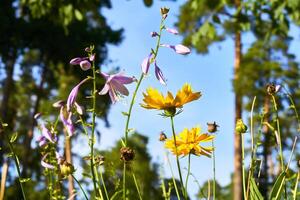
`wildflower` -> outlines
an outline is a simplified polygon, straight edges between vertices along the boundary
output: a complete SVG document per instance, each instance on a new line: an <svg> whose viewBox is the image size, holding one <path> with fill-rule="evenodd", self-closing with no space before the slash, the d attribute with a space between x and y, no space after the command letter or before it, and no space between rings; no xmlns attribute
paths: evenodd
<svg viewBox="0 0 300 200"><path fill-rule="evenodd" d="M175 98L173 96L171 92L168 92L167 96L165 98L157 89L149 88L147 89L146 93L143 93L144 99L143 98L144 104L141 104L141 106L147 109L153 109L162 110L164 111L166 116L174 116L177 108L182 108L184 104L186 104L192 101L199 99L201 96L201 92L193 92L190 84L185 84L182 88L182 89L178 91Z"/></svg>
<svg viewBox="0 0 300 200"><path fill-rule="evenodd" d="M215 133L216 132L218 127L220 127L215 123L217 122L212 122L214 123L207 123L208 128L208 132L211 133Z"/></svg>
<svg viewBox="0 0 300 200"><path fill-rule="evenodd" d="M75 102L80 86L85 82L91 78L87 78L83 80L72 89L68 97L67 102L67 111L70 112L71 112L71 109Z"/></svg>
<svg viewBox="0 0 300 200"><path fill-rule="evenodd" d="M175 29L170 28L166 28L166 31L172 34L177 35L178 33L179 32Z"/></svg>
<svg viewBox="0 0 300 200"><path fill-rule="evenodd" d="M245 133L246 132L248 128L244 123L242 119L238 119L236 123L235 131L240 134L243 133Z"/></svg>
<svg viewBox="0 0 300 200"><path fill-rule="evenodd" d="M85 71L91 68L91 64L90 62L94 61L95 57L95 54L93 54L89 57L79 57L73 58L70 62L71 65L80 65L81 69Z"/></svg>
<svg viewBox="0 0 300 200"><path fill-rule="evenodd" d="M64 107L62 106L60 109L60 118L63 124L66 129L68 136L70 136L74 135L75 129L75 127L74 126L71 117L72 119L72 113L70 112L65 113L64 111ZM68 115L67 116L67 117L64 116Z"/></svg>
<svg viewBox="0 0 300 200"><path fill-rule="evenodd" d="M133 160L135 156L134 150L128 147L122 147L120 150L121 155L120 159L126 162Z"/></svg>
<svg viewBox="0 0 300 200"><path fill-rule="evenodd" d="M56 143L57 139L57 137L50 132L45 126L43 123L41 126L42 135L38 138L37 142L38 142L40 147L44 146L45 145L49 142L54 143Z"/></svg>
<svg viewBox="0 0 300 200"><path fill-rule="evenodd" d="M142 71L144 74L145 75L147 75L150 67L152 54L151 52L146 58L145 57L141 65Z"/></svg>
<svg viewBox="0 0 300 200"><path fill-rule="evenodd" d="M46 162L47 157L49 154L50 153L46 153L42 158L41 161L41 165L45 168L49 169L53 169L56 167L52 164L50 164ZM55 152L56 156L56 161L57 159L56 163L59 164L64 160L59 154L58 152Z"/></svg>
<svg viewBox="0 0 300 200"><path fill-rule="evenodd" d="M161 84L166 85L166 79L165 79L161 70L157 65L156 60L155 63L155 73L156 77L159 81Z"/></svg>
<svg viewBox="0 0 300 200"><path fill-rule="evenodd" d="M269 95L273 95L279 92L280 88L281 90L281 85L276 85L273 83L269 83L271 84L267 84L267 92Z"/></svg>
<svg viewBox="0 0 300 200"><path fill-rule="evenodd" d="M56 108L60 108L65 105L65 101L61 100L60 100L56 102L51 105Z"/></svg>
<svg viewBox="0 0 300 200"><path fill-rule="evenodd" d="M191 153L197 156L203 155L209 157L210 157L213 150L213 148L211 147L204 147L199 145L199 143L203 142L207 142L213 140L214 136L212 135L200 133L200 127L195 127L191 129L190 130L186 128L180 133L176 136L176 146L174 138L170 139L167 140L165 144L165 148L170 149L172 153L178 156L185 156Z"/></svg>
<svg viewBox="0 0 300 200"><path fill-rule="evenodd" d="M101 72L102 76L106 79L106 82L103 88L99 93L99 95L104 95L108 93L109 93L111 99L113 103L116 103L119 99L120 94L123 95L127 96L129 95L129 91L127 89L124 85L125 84L129 84L137 80L136 79L135 77L128 77L123 75L123 73L113 74L115 75L109 75L105 73Z"/></svg>
<svg viewBox="0 0 300 200"><path fill-rule="evenodd" d="M181 44L176 45L162 44L159 46L170 48L174 50L177 54L186 55L190 53L191 51L189 48Z"/></svg>
<svg viewBox="0 0 300 200"><path fill-rule="evenodd" d="M74 166L70 163L68 163L68 162L64 160L60 165L59 164L61 174L63 177L64 178L65 178L70 175L74 173L75 171Z"/></svg>

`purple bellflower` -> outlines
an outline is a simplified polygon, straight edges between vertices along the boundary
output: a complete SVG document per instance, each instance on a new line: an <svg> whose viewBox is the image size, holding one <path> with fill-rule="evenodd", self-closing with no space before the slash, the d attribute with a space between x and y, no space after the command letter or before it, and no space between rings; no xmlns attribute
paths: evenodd
<svg viewBox="0 0 300 200"><path fill-rule="evenodd" d="M159 46L170 48L174 50L177 54L186 55L190 53L191 51L189 48L181 44L175 45L162 44Z"/></svg>
<svg viewBox="0 0 300 200"><path fill-rule="evenodd" d="M124 74L122 72L117 74L109 75L103 72L101 72L101 74L106 80L106 82L103 88L99 93L99 95L104 95L108 93L109 93L111 100L114 104L115 103L119 100L120 93L122 95L128 96L129 94L129 93L128 89L123 85L128 84L129 84L135 81L137 81L135 77L130 77L124 76Z"/></svg>
<svg viewBox="0 0 300 200"><path fill-rule="evenodd" d="M41 164L44 168L50 169L54 169L55 168L54 165L50 164L45 161L47 157L49 154L50 153L47 153L42 157ZM58 152L55 152L58 165L59 163L60 165L63 160L64 160L63 157L60 156Z"/></svg>
<svg viewBox="0 0 300 200"><path fill-rule="evenodd" d="M145 60L143 60L141 65L142 71L144 74L145 75L147 75L150 67L151 62L151 58L153 54L151 53L145 58L143 59Z"/></svg>
<svg viewBox="0 0 300 200"><path fill-rule="evenodd" d="M166 28L166 31L172 34L177 35L178 35L178 31L175 29L170 28Z"/></svg>
<svg viewBox="0 0 300 200"><path fill-rule="evenodd" d="M68 97L67 102L67 111L70 112L71 112L71 110L75 102L80 86L85 82L91 78L87 78L83 80L72 89Z"/></svg>
<svg viewBox="0 0 300 200"><path fill-rule="evenodd" d="M65 113L67 114L67 118L66 116L65 118L64 107L61 107L60 110L60 118L62 122L65 127L68 134L68 136L70 136L74 135L75 129L74 125L71 118L72 117L72 113L70 112Z"/></svg>
<svg viewBox="0 0 300 200"><path fill-rule="evenodd" d="M49 143L47 142L56 143L57 141L57 137L50 132L45 126L43 123L41 126L42 135L38 138L37 142L38 141L40 147L44 146L45 145Z"/></svg>
<svg viewBox="0 0 300 200"><path fill-rule="evenodd" d="M91 66L90 59L87 57L76 57L78 58L73 58L70 62L71 65L80 65L81 69L85 71L91 68ZM94 57L96 56L92 55L91 58L92 59L94 60Z"/></svg>
<svg viewBox="0 0 300 200"><path fill-rule="evenodd" d="M161 84L166 85L166 80L164 76L163 75L162 71L161 70L157 65L156 60L155 63L155 73L156 77L159 81Z"/></svg>

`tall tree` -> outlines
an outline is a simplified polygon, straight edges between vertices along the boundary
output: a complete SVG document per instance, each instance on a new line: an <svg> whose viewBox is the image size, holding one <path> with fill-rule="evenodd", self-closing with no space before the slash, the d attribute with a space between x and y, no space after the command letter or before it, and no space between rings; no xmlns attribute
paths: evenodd
<svg viewBox="0 0 300 200"><path fill-rule="evenodd" d="M0 27L0 59L1 63L4 67L0 74L2 88L0 94L1 98L1 120L9 124L6 134L9 135L14 132L19 132L18 144L15 144L22 162L22 177L32 177L31 183L25 184L32 189L34 184L38 184L40 180L40 174L39 153L32 146L33 133L36 126L33 116L39 111L43 112L44 116L51 117L50 113L58 114L57 110L51 108L52 103L60 99L66 99L71 88L81 79L87 75L77 67L70 67L68 62L75 56L82 56L84 48L91 44L95 44L96 58L96 63L98 67L107 57L107 43L118 44L121 39L122 30L113 30L107 25L105 17L102 15L101 8L105 7L112 8L109 0L99 2L98 0L88 1L50 1L13 1L5 0L0 2L0 22L4 25ZM106 118L110 102L107 97L99 97L97 103L99 118L103 119L108 123ZM2 131L0 135L1 149L1 153L7 152L7 147L3 142ZM81 89L82 94L87 94L89 91L88 86ZM87 95L79 95L79 101L88 101L82 97ZM98 88L102 87L104 81L98 81ZM9 183L13 183L10 176ZM4 157L1 155L1 162ZM13 199L17 196L14 194ZM7 191L14 191L10 189Z"/></svg>

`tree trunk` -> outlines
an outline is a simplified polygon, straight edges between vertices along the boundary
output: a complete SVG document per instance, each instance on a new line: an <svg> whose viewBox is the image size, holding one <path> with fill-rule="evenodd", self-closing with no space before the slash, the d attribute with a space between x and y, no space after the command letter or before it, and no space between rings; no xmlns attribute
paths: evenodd
<svg viewBox="0 0 300 200"><path fill-rule="evenodd" d="M71 138L67 136L67 134L65 134L66 136L65 143L65 153L66 161L71 164L72 164L72 159L71 142ZM74 189L74 183L73 179L71 175L69 175L68 178L68 188L69 198L70 200L74 200L74 195L73 197Z"/></svg>
<svg viewBox="0 0 300 200"><path fill-rule="evenodd" d="M14 68L16 57L16 55L14 51L12 54L11 52L7 59L4 60L5 65L6 77L4 83L2 96L2 100L0 108L0 120L4 123L8 123L8 127L5 129L12 129L13 125L11 120L12 119L11 115L12 114L8 112L9 110L9 103L11 95L13 90L14 84L13 76L14 72ZM0 146L2 150L0 152L0 164L2 164L3 158L3 152L5 152L6 151L4 145L3 141L4 141L3 133L3 129L1 127L0 132Z"/></svg>
<svg viewBox="0 0 300 200"><path fill-rule="evenodd" d="M39 84L36 96L36 100L34 105L33 107L33 111L30 115L30 126L28 130L27 134L24 141L25 149L26 152L24 153L23 166L22 176L25 177L30 176L30 167L28 170L28 168L33 160L29 160L29 158L33 158L28 155L30 155L32 151L31 146L31 141L32 143L34 129L36 125L36 120L34 119L34 115L38 112L39 108L40 102L43 96L43 90L45 81L46 71L46 67L42 66L43 67L42 71L40 84Z"/></svg>
<svg viewBox="0 0 300 200"><path fill-rule="evenodd" d="M233 190L234 200L239 200L243 199L242 184L242 162L241 153L242 155L241 146L241 135L235 132L234 135L234 173L233 186ZM235 34L234 49L235 49L234 70L234 82L237 82L239 78L238 72L240 67L241 59L241 47L242 49L241 40L241 34L239 30L237 30ZM240 95L238 91L236 91L235 96L235 122L242 117L242 98L241 93ZM240 0L235 0L235 4L237 8L240 6Z"/></svg>

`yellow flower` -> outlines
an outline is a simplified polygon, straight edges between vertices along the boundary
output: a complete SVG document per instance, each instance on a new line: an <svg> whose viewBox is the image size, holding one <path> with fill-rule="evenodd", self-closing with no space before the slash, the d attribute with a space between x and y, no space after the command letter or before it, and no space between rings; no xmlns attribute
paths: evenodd
<svg viewBox="0 0 300 200"><path fill-rule="evenodd" d="M172 93L170 92L167 93L166 97L162 94L156 89L150 88L147 89L146 93L143 93L144 97L143 102L144 100L144 104L141 104L141 106L147 109L154 109L167 111L172 113L175 114L176 110L176 108L182 108L184 104L185 104L198 99L201 97L201 92L193 92L190 84L185 84L182 88L182 89L178 91L175 98L174 97Z"/></svg>
<svg viewBox="0 0 300 200"><path fill-rule="evenodd" d="M199 145L200 142L207 142L213 140L214 136L212 135L200 133L200 127L195 127L190 130L186 128L180 133L176 136L176 145L175 147L175 143L174 138L166 140L165 147L165 148L170 149L173 154L176 155L176 147L177 145L177 156L185 156L191 153L198 156L203 155L209 157L210 157L213 150L213 148L211 147L204 147Z"/></svg>

